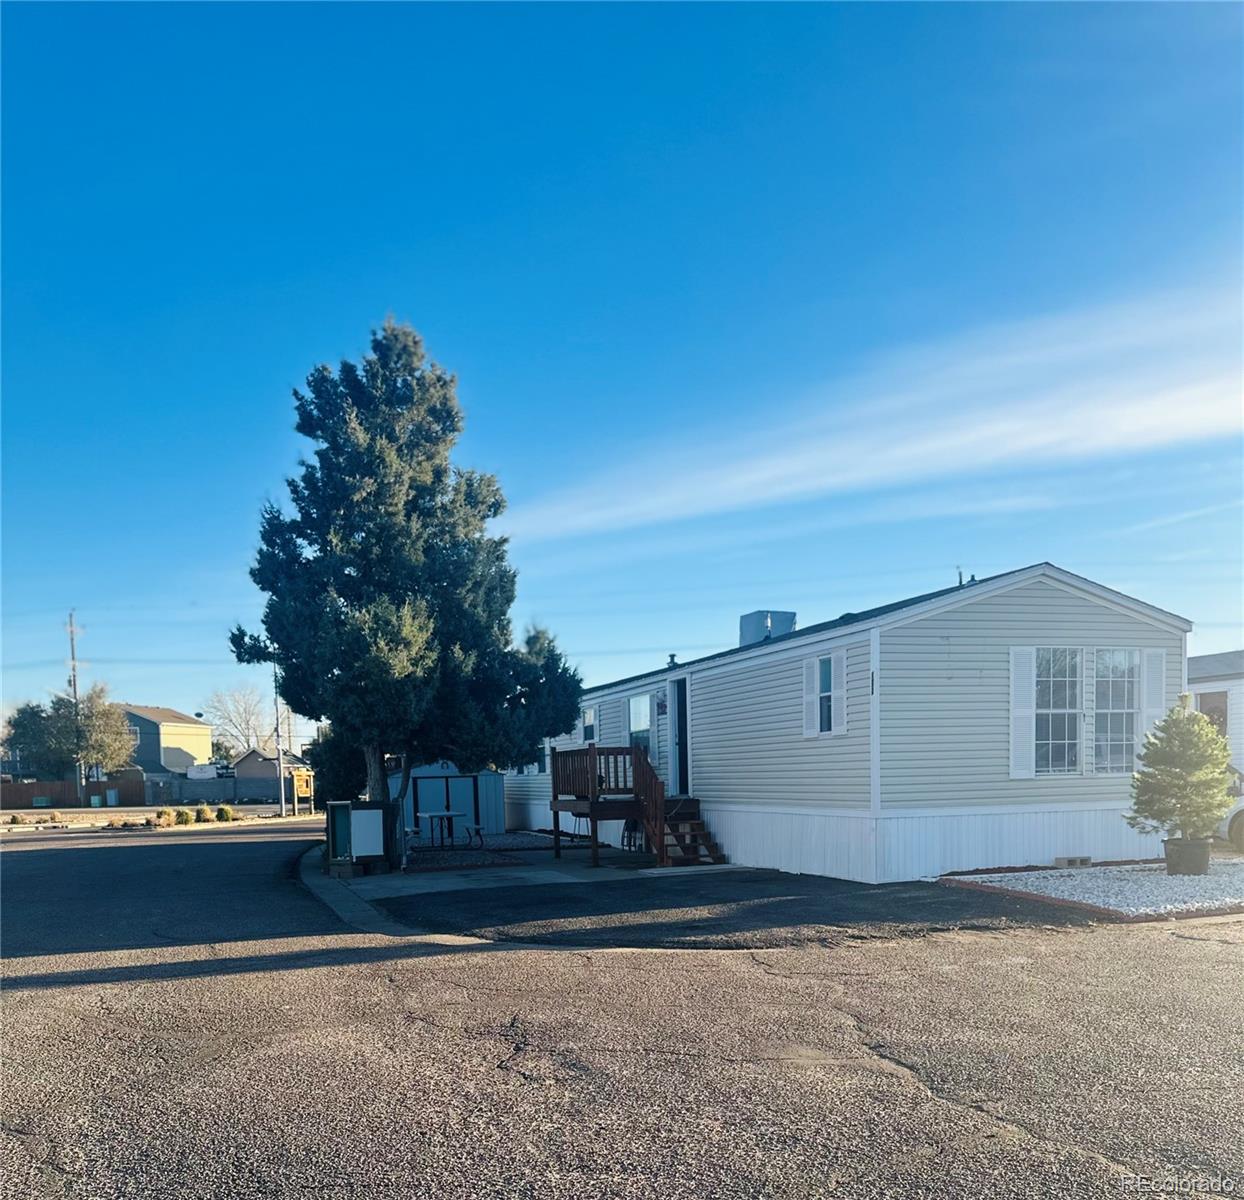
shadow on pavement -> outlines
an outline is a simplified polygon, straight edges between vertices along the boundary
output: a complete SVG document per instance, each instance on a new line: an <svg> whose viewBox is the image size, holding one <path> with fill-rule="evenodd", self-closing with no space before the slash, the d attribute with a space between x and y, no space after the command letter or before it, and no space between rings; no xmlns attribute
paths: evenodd
<svg viewBox="0 0 1244 1200"><path fill-rule="evenodd" d="M876 886L768 871L738 871L591 883L462 890L386 899L377 903L395 920L424 931L568 948L736 949L838 944L850 940L917 936L953 929L1000 930L1033 926L1081 926L1094 923L1093 918L1061 906L928 883L910 883Z"/></svg>

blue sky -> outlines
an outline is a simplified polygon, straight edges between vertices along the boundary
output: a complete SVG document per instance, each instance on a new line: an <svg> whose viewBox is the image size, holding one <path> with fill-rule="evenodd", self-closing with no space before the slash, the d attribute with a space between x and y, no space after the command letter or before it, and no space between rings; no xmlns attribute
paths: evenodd
<svg viewBox="0 0 1244 1200"><path fill-rule="evenodd" d="M7 5L3 9L3 702L42 697L64 682L65 613L77 607L88 676L134 702L199 709L212 689L264 678L231 662L225 633L262 603L247 577L262 500L279 495L303 448L293 431L290 391L315 363L357 355L387 312L416 324L435 358L457 373L468 423L458 460L501 476L521 584L515 622L545 621L592 683L733 643L742 611L793 607L803 624L952 583L957 566L982 575L1047 559L1194 619L1193 653L1244 645L1241 512L1242 8L1224 5L651 6Z"/></svg>

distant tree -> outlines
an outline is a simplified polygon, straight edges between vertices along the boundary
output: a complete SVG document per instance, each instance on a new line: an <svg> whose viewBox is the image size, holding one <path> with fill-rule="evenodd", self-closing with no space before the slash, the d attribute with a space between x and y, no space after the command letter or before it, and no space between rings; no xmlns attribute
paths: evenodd
<svg viewBox="0 0 1244 1200"><path fill-rule="evenodd" d="M1124 817L1132 827L1146 833L1166 832L1182 838L1197 839L1211 836L1231 805L1228 768L1230 753L1226 738L1205 715L1192 709L1190 696L1184 693L1177 704L1153 727L1139 756L1140 766L1132 778L1133 807Z"/></svg>
<svg viewBox="0 0 1244 1200"><path fill-rule="evenodd" d="M321 804L334 800L352 800L366 789L367 777L366 763L361 748L332 727L310 743L304 752L304 756L314 771L316 796Z"/></svg>
<svg viewBox="0 0 1244 1200"><path fill-rule="evenodd" d="M293 512L288 516L273 504L264 508L253 580L267 594L262 637L236 627L230 639L239 662L276 661L281 695L294 710L316 720L325 718L364 754L369 798L386 800L385 752L427 761L448 756L464 770L532 761L541 737L567 731L576 719L579 681L544 632L522 649L514 648L509 613L516 592L505 539L489 535L487 524L505 505L495 477L453 467L449 454L463 427L452 375L426 360L421 338L411 327L389 322L371 338L371 352L359 362L317 368L307 379L307 392L294 392L298 431L315 443L312 461L302 461L300 478L288 480Z"/></svg>
<svg viewBox="0 0 1244 1200"><path fill-rule="evenodd" d="M271 752L275 722L259 690L251 685L231 689L214 691L208 698L203 710L205 718L212 724L214 737L231 747L228 757L235 758L253 748L259 748L266 753Z"/></svg>
<svg viewBox="0 0 1244 1200"><path fill-rule="evenodd" d="M88 773L98 777L103 777L129 764L133 756L134 744L127 718L122 707L108 700L107 686L94 683L80 699L79 716L81 727L81 760Z"/></svg>
<svg viewBox="0 0 1244 1200"><path fill-rule="evenodd" d="M218 762L231 762L239 756L232 742L213 736L211 743L211 750L212 760Z"/></svg>
<svg viewBox="0 0 1244 1200"><path fill-rule="evenodd" d="M10 751L20 754L23 769L46 779L71 778L79 761L88 773L105 775L128 764L134 750L127 719L121 707L109 701L106 685L96 683L81 696L76 713L73 701L66 696L55 696L48 705L28 702L15 710L8 723L7 741Z"/></svg>
<svg viewBox="0 0 1244 1200"><path fill-rule="evenodd" d="M20 705L8 719L6 734L6 744L10 755L20 758L23 772L48 780L72 777L78 754L76 723L74 719L72 700L56 696L48 705L32 702Z"/></svg>

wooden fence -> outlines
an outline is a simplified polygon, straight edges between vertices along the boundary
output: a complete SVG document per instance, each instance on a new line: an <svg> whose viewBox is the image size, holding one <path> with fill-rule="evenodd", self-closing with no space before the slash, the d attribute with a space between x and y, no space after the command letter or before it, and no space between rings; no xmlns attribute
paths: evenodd
<svg viewBox="0 0 1244 1200"><path fill-rule="evenodd" d="M73 782L61 781L28 783L16 782L0 782L0 809L13 810L18 809L100 807L137 807L145 804L144 782L140 779L128 778L95 782L91 781L83 785L81 803L78 797L77 787Z"/></svg>

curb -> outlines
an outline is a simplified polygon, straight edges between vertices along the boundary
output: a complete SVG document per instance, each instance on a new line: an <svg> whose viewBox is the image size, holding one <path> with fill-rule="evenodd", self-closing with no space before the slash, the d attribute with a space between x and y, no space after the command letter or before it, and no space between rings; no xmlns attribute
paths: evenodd
<svg viewBox="0 0 1244 1200"><path fill-rule="evenodd" d="M330 878L321 870L325 843L321 840L299 857L298 868L300 881L314 896L346 924L359 932L398 939L410 943L458 947L492 947L496 944L486 939L465 936L426 933L396 921L356 894L342 881Z"/></svg>

